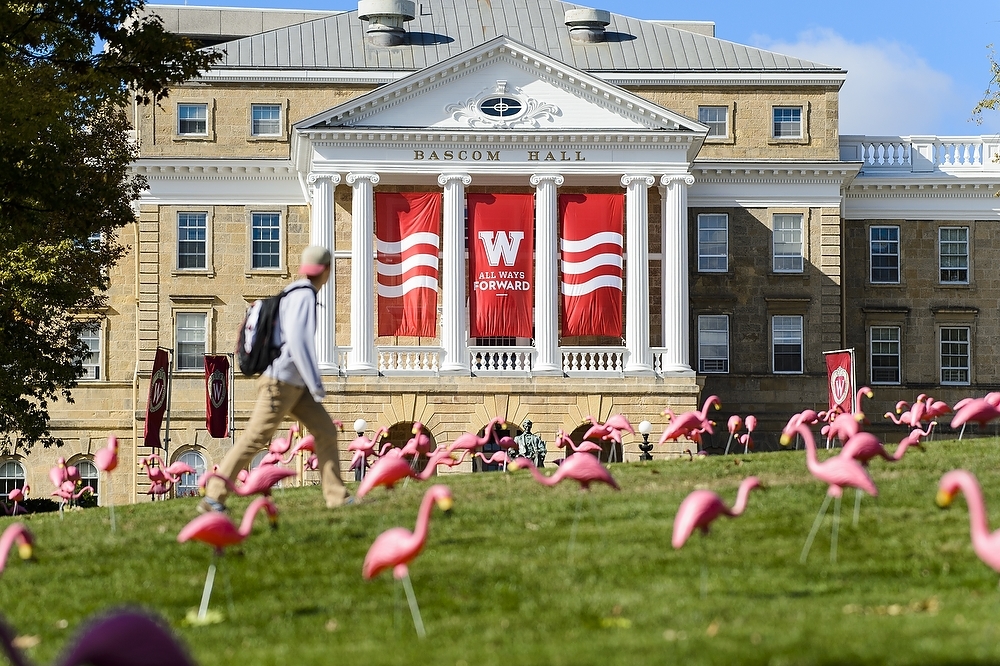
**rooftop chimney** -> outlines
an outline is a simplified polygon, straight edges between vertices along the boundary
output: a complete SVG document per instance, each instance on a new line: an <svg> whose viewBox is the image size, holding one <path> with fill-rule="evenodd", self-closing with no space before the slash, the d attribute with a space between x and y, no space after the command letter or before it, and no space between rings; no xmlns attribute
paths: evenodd
<svg viewBox="0 0 1000 666"><path fill-rule="evenodd" d="M564 23L569 27L571 41L585 43L599 43L605 41L605 27L610 24L610 11L587 8L566 9Z"/></svg>
<svg viewBox="0 0 1000 666"><path fill-rule="evenodd" d="M366 40L372 45L382 47L394 46L402 44L405 38L404 23L413 20L415 16L415 2L411 0L358 0L358 15L360 19L368 22L366 33Z"/></svg>

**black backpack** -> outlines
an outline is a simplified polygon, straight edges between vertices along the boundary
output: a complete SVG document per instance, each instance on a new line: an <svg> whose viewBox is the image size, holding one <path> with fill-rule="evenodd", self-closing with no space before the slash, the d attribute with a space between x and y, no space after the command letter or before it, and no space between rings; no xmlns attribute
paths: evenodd
<svg viewBox="0 0 1000 666"><path fill-rule="evenodd" d="M281 353L280 347L275 344L276 333L279 322L278 314L280 302L284 296L298 289L311 288L311 285L299 285L266 299L255 301L247 311L239 331L236 352L236 356L242 373L246 376L255 376L264 372Z"/></svg>

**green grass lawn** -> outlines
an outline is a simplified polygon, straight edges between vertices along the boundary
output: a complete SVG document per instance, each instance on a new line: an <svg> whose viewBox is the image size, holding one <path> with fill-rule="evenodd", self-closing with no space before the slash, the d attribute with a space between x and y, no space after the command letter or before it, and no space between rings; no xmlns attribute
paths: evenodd
<svg viewBox="0 0 1000 666"><path fill-rule="evenodd" d="M929 441L926 452L912 451L896 466L874 461L871 470L881 495L863 500L860 527L852 528L853 490L844 495L838 561L830 563L830 516L820 531L806 565L799 564L800 551L826 489L806 473L803 451L613 465L621 493L600 485L583 498L574 548L567 550L580 492L573 486L541 487L526 472L447 476L456 504L450 517L435 510L425 550L410 568L428 637L418 641L403 594L388 571L368 583L360 575L365 552L380 531L399 525L412 529L424 485L413 483L392 493L377 488L359 504L332 512L324 509L318 487L287 489L274 494L281 513L280 529L272 533L261 516L251 537L222 560L211 604L226 620L209 626L186 626L184 616L198 604L211 552L203 543L177 544L176 533L195 515L193 498L117 508L118 533L112 537L106 508L27 517L36 538L37 563L24 563L12 555L0 584L0 611L21 635L41 639L27 652L36 662L50 663L88 616L122 604L140 604L164 617L200 664L578 664L683 663L687 664L1000 663L1000 597L998 575L977 559L970 546L968 513L961 495L947 511L934 506L936 485L943 472L960 467L974 471L983 486L988 506L1000 511L1000 440ZM739 482L748 475L760 476L768 490L753 493L744 517L718 520L706 540L696 536L679 552L669 546L673 519L682 498L694 488L713 488L731 505ZM230 510L238 519L248 500L234 499ZM707 596L700 595L702 560L707 569Z"/></svg>

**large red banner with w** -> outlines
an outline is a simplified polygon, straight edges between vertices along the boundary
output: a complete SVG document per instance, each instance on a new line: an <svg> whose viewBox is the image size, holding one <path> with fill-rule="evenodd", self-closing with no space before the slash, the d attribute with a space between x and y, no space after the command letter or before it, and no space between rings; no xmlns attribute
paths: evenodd
<svg viewBox="0 0 1000 666"><path fill-rule="evenodd" d="M533 271L533 196L529 194L470 194L467 199L469 224L470 290L470 337L532 337Z"/></svg>
<svg viewBox="0 0 1000 666"><path fill-rule="evenodd" d="M561 252L562 336L608 336L620 338L622 334L623 262L623 194L564 194L559 197L560 217L562 221Z"/></svg>
<svg viewBox="0 0 1000 666"><path fill-rule="evenodd" d="M155 353L146 405L146 412L144 426L144 446L155 448L161 448L160 429L166 409L168 392L169 353L167 349L158 348Z"/></svg>
<svg viewBox="0 0 1000 666"><path fill-rule="evenodd" d="M220 438L229 437L229 388L230 362L228 357L224 355L205 355L204 359L206 390L206 425L208 432L212 437Z"/></svg>
<svg viewBox="0 0 1000 666"><path fill-rule="evenodd" d="M377 256L378 336L407 336L434 337L436 333L438 290L438 250L440 245L441 193L376 193L375 201Z"/></svg>
<svg viewBox="0 0 1000 666"><path fill-rule="evenodd" d="M854 403L855 395L854 351L851 349L828 352L824 351L828 376L828 387L829 407L831 411L838 409L844 413L852 413L857 410Z"/></svg>

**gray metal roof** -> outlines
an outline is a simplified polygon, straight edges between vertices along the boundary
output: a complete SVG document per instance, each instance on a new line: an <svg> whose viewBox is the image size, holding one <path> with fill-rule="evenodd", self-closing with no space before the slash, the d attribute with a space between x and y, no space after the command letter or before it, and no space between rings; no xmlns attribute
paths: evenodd
<svg viewBox="0 0 1000 666"><path fill-rule="evenodd" d="M218 45L227 52L216 68L306 69L315 70L419 70L456 55L502 34L578 69L593 72L609 71L622 72L838 72L842 69L746 46L650 21L645 21L612 13L605 43L583 44L571 41L564 19L565 10L581 6L554 0L418 0L415 20L406 23L407 41L401 46L381 48L366 44L364 37L367 23L360 20L356 10L265 32Z"/></svg>

